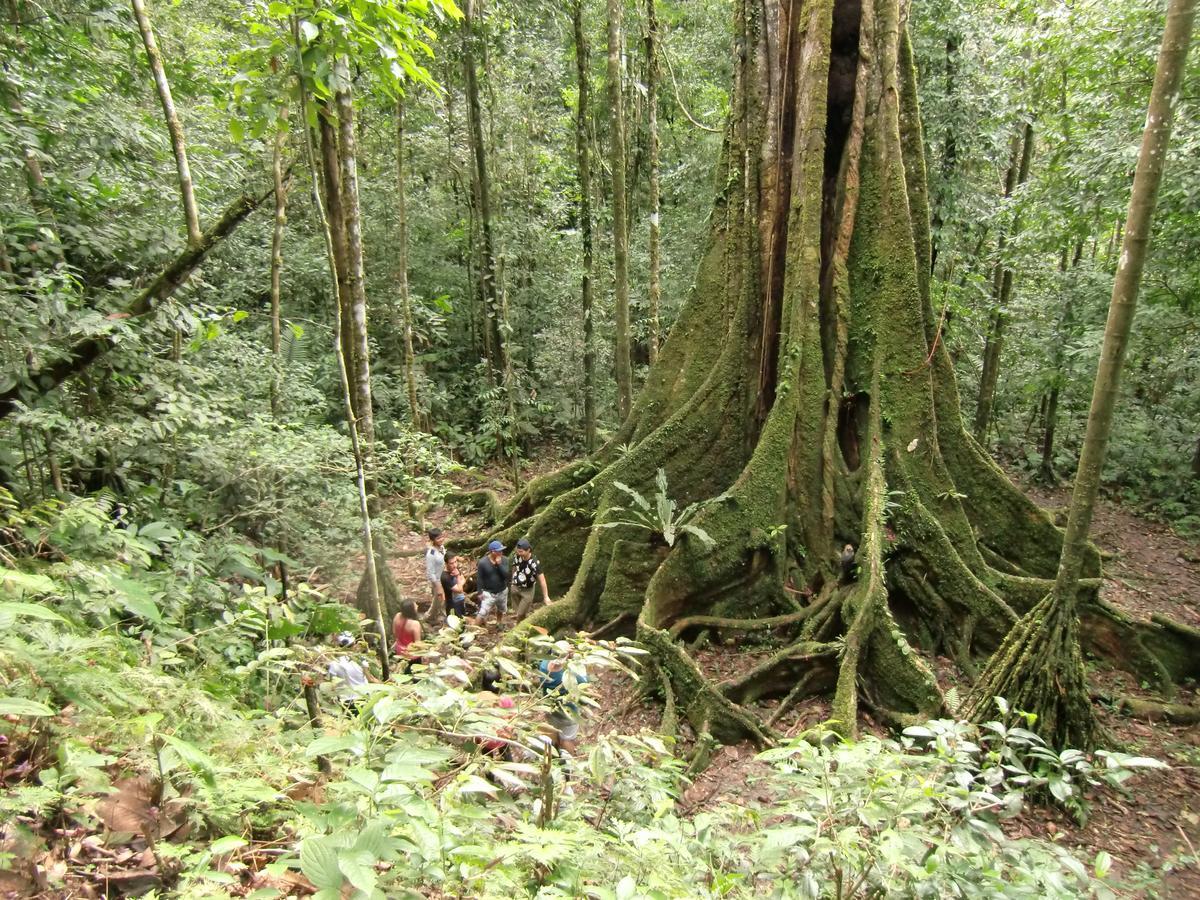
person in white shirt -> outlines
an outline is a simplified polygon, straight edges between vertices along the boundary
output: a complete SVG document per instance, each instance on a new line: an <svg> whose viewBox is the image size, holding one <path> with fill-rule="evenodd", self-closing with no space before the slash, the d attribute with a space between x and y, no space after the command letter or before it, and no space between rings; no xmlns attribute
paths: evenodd
<svg viewBox="0 0 1200 900"><path fill-rule="evenodd" d="M425 617L426 622L432 623L436 621L439 611L444 609L446 601L441 582L441 576L444 570L445 562L445 534L440 528L431 528L427 533L429 543L426 549L425 558L425 566L426 576L429 583L431 596L431 605Z"/></svg>
<svg viewBox="0 0 1200 900"><path fill-rule="evenodd" d="M345 710L353 715L358 714L358 703L364 694L362 690L368 682L369 677L360 662L344 653L328 664L328 674L333 684L335 694L339 702ZM353 648L356 642L354 637L350 632L344 631L335 636L334 641L339 648L346 650Z"/></svg>

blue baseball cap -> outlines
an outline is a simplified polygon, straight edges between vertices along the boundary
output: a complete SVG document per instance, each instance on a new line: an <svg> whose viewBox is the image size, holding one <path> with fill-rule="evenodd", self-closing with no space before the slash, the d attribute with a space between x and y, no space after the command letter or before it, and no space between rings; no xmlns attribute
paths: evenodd
<svg viewBox="0 0 1200 900"><path fill-rule="evenodd" d="M502 542L498 540L492 540L487 547L488 552L503 552L506 548Z"/></svg>

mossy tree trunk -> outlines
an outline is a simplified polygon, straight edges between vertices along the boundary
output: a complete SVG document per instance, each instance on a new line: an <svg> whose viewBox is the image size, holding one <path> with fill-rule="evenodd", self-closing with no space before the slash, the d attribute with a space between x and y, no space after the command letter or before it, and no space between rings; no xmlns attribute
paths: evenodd
<svg viewBox="0 0 1200 900"><path fill-rule="evenodd" d="M670 689L674 712L717 740L770 737L743 702L773 693L795 700L808 693L833 692L836 722L853 733L861 703L893 724L943 710L943 695L920 651L950 657L968 677L1051 587L1062 537L1048 516L1011 484L964 428L953 372L929 298L929 218L912 55L898 0L739 0L736 6L734 89L709 237L694 287L630 414L610 443L589 458L529 484L501 516L501 540L530 536L551 583L571 585L562 600L537 612L521 629L584 626L629 614ZM671 497L680 504L721 496L695 520L716 542L711 551L686 535L671 548L633 527L596 528L623 499L618 480L650 496L657 467L666 469ZM742 677L719 686L705 678L681 642L702 629L740 634L768 617L782 648ZM839 578L839 551L853 543L859 576L848 585ZM1096 631L1137 630L1118 616L1096 624ZM1084 569L1094 576L1099 559L1085 550Z"/></svg>
<svg viewBox="0 0 1200 900"><path fill-rule="evenodd" d="M989 663L967 704L976 719L985 716L992 697L1000 695L1037 717L1037 728L1059 747L1089 748L1095 732L1079 641L1078 586L1087 548L1087 539L1107 449L1122 368L1148 248L1151 226L1192 29L1196 0L1171 0L1129 205L1121 254L1114 282L1104 339L1055 582L1049 594L1018 623Z"/></svg>
<svg viewBox="0 0 1200 900"><path fill-rule="evenodd" d="M578 211L582 246L581 305L583 324L583 406L586 448L590 453L596 449L595 366L595 353L593 307L593 229L591 205L591 171L589 121L589 106L591 89L589 67L589 52L583 21L583 0L574 0L572 12L578 92L575 126L577 172L579 195Z"/></svg>
<svg viewBox="0 0 1200 900"><path fill-rule="evenodd" d="M612 216L614 264L614 359L619 419L625 420L630 414L633 391L630 342L630 311L628 257L629 247L626 172L626 138L621 58L623 45L622 18L623 0L607 0L607 72L610 119L610 161L612 184Z"/></svg>

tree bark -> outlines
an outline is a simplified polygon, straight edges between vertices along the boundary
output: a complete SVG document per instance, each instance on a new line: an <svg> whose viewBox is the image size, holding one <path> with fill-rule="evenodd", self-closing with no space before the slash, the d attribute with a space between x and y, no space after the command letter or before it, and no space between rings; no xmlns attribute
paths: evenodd
<svg viewBox="0 0 1200 900"><path fill-rule="evenodd" d="M613 216L615 345L614 353L619 419L623 422L630 414L633 396L630 339L627 200L626 187L626 142L621 71L622 39L622 0L607 0L607 34L608 48L607 63L608 97L610 108L610 164L612 172L612 212Z"/></svg>
<svg viewBox="0 0 1200 900"><path fill-rule="evenodd" d="M357 151L349 68L344 56L335 63L335 74L339 87L335 94L339 131L339 145L338 149L347 253L346 270L350 317L346 326L350 333L350 344L354 352L351 374L357 430L363 445L364 458L369 481L373 481L373 455L375 438L369 354L368 317L357 166Z"/></svg>
<svg viewBox="0 0 1200 900"><path fill-rule="evenodd" d="M140 318L154 311L159 303L173 295L201 264L209 253L273 193L273 188L258 196L244 195L227 208L220 219L202 235L199 243L187 248L156 276L123 313L113 318ZM117 343L106 334L79 340L60 359L29 374L26 381L0 393L0 420L14 411L17 400L45 395L57 387L67 378L82 371L114 347Z"/></svg>
<svg viewBox="0 0 1200 900"><path fill-rule="evenodd" d="M974 434L977 441L986 445L987 432L992 420L995 391L998 382L1007 311L1014 281L1014 270L1002 260L1008 240L1018 236L1022 228L1021 217L1018 212L1007 232L1001 232L998 247L999 256L993 280L993 311L985 344L979 393L974 420ZM1027 122L1014 140L1014 152L1005 185L1004 198L1010 200L1014 191L1027 181L1031 162L1034 139L1032 122Z"/></svg>
<svg viewBox="0 0 1200 900"><path fill-rule="evenodd" d="M287 184L284 177L283 155L287 137L287 107L282 107L276 129L272 151L272 169L274 201L275 205L271 255L270 278L272 374L270 397L272 416L277 419L280 414L280 400L282 373L281 360L281 279L283 264L282 243L286 224Z"/></svg>
<svg viewBox="0 0 1200 900"><path fill-rule="evenodd" d="M576 0L572 6L578 91L578 101L575 124L577 173L579 194L579 214L582 248L581 305L583 325L583 394L585 445L589 453L596 449L595 359L593 297L593 228L591 204L591 174L589 122L590 93L589 52L583 25L583 0Z"/></svg>
<svg viewBox="0 0 1200 900"><path fill-rule="evenodd" d="M350 266L346 223L345 200L340 169L337 117L336 110L328 103L318 103L317 118L320 137L321 166L325 208L333 246L333 256L336 278L336 293L334 299L344 320L350 321L353 301L349 274ZM356 369L356 350L350 328L340 332L341 349L353 373ZM352 393L351 401L357 420L358 410L357 393Z"/></svg>
<svg viewBox="0 0 1200 900"><path fill-rule="evenodd" d="M163 111L175 159L185 220L188 243L193 246L199 243L202 237L182 124L176 110L162 59L143 0L131 0L132 7L146 51L149 65Z"/></svg>
<svg viewBox="0 0 1200 900"><path fill-rule="evenodd" d="M658 30L655 0L646 0L647 33L646 37L648 158L649 202L650 206L649 227L649 309L648 348L650 366L657 362L660 330L659 318L661 297L660 244L659 140L657 117L658 95L658 62L657 58Z"/></svg>
<svg viewBox="0 0 1200 900"><path fill-rule="evenodd" d="M505 349L500 327L501 316L498 283L497 261L494 245L491 200L491 186L483 128L474 50L476 8L474 0L465 0L462 6L463 18L463 52L468 125L468 136L472 161L472 184L480 234L479 281L484 314L485 345L488 351L490 369L494 376L504 370Z"/></svg>
<svg viewBox="0 0 1200 900"><path fill-rule="evenodd" d="M1142 271L1146 260L1151 227L1192 30L1196 0L1170 0L1166 23L1130 198L1121 253L1115 278L1083 446L1074 484L1062 549L1052 590L1014 628L981 677L968 704L974 717L984 716L993 696L1005 696L1016 708L1037 714L1037 729L1056 746L1089 749L1096 732L1079 641L1078 587L1088 548L1088 534L1101 478L1124 359L1135 312Z"/></svg>
<svg viewBox="0 0 1200 900"><path fill-rule="evenodd" d="M405 150L404 99L398 98L396 105L397 201L397 240L396 255L397 277L401 308L404 356L404 368L410 414L410 422L413 430L420 430L422 418L417 394L415 357L413 343L412 307L408 276L408 232L404 159Z"/></svg>

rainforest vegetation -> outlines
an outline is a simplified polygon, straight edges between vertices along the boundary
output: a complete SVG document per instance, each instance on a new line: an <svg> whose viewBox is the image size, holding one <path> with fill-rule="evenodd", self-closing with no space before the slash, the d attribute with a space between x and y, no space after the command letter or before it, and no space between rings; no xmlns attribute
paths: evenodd
<svg viewBox="0 0 1200 900"><path fill-rule="evenodd" d="M0 893L36 897L970 897L1183 896L1200 889L1200 734L1200 61L1189 53L1196 0L127 0L1 0L0 50Z"/></svg>

